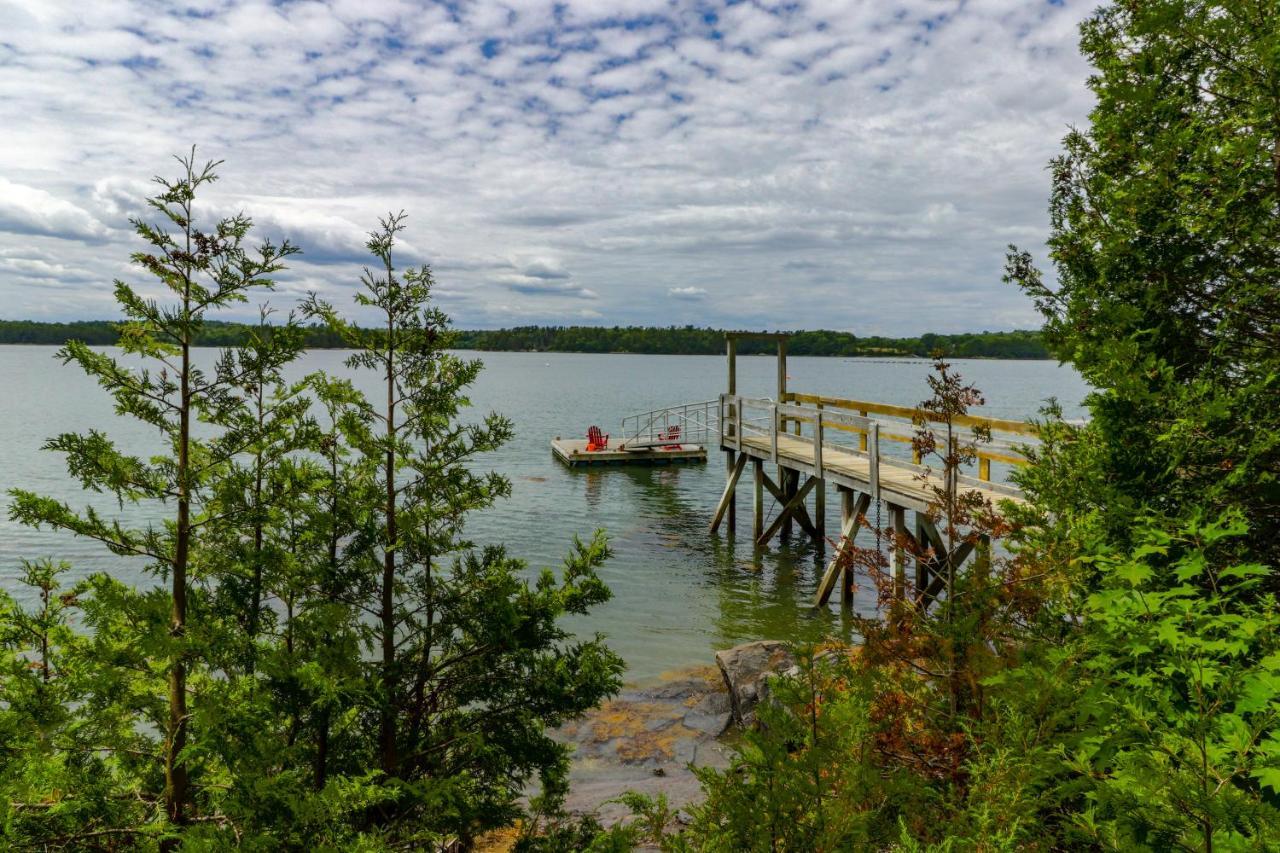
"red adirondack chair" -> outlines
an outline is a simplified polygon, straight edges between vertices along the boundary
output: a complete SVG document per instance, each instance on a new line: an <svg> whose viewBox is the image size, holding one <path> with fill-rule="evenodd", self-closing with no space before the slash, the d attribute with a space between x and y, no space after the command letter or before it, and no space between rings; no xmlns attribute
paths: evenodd
<svg viewBox="0 0 1280 853"><path fill-rule="evenodd" d="M598 426L592 425L587 432L587 437L588 443L586 448L588 452L594 452L607 449L608 445L609 435L603 434Z"/></svg>
<svg viewBox="0 0 1280 853"><path fill-rule="evenodd" d="M679 450L682 446L679 442L681 432L681 428L678 424L670 426L664 431L659 438L665 442L672 442L662 444L662 449L673 450Z"/></svg>

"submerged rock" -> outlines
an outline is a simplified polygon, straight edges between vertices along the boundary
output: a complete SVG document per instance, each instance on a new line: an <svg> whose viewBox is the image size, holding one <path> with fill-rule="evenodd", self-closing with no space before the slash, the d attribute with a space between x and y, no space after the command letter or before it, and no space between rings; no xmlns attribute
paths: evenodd
<svg viewBox="0 0 1280 853"><path fill-rule="evenodd" d="M731 706L732 719L737 725L745 727L754 721L755 709L767 691L766 682L768 678L787 671L795 666L795 661L786 644L779 641L761 640L743 644L717 653L716 660L727 688Z"/></svg>

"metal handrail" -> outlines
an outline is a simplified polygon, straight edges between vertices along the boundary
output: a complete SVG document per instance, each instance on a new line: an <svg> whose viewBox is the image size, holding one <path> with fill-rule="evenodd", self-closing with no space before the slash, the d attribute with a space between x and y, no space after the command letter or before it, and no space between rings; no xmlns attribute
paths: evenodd
<svg viewBox="0 0 1280 853"><path fill-rule="evenodd" d="M712 435L719 434L722 420L720 410L721 400L717 399L657 408L649 411L625 416L622 421L622 446L648 445L671 441L671 427L679 426L679 437L673 440L683 443L705 443Z"/></svg>

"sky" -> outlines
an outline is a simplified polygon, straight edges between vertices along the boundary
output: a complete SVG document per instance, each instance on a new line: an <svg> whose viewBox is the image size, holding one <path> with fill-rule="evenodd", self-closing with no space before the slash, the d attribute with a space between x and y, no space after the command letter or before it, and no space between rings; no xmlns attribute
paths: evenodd
<svg viewBox="0 0 1280 853"><path fill-rule="evenodd" d="M112 280L122 279L152 292L128 256L142 247L128 220L143 214L153 175L177 176L173 155L196 145L198 159L223 159L219 182L199 200L198 218L248 214L260 239L289 239L303 248L266 300L285 310L311 291L343 308L358 286L367 234L388 211L408 213L397 261L433 267L438 304L466 329L536 324L685 325L754 329L837 329L866 335L1032 328L1039 324L1028 300L1000 278L1007 244L1015 243L1045 262L1049 162L1069 126L1085 122L1091 105L1076 27L1097 4L1072 0L834 0L716 3L657 0L426 2L419 0L0 0L0 319L113 319ZM254 318L255 305L227 317Z"/></svg>

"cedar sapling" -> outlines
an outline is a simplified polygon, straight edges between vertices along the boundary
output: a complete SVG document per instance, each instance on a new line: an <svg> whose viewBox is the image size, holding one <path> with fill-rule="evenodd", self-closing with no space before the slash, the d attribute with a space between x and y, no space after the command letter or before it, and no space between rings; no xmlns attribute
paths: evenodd
<svg viewBox="0 0 1280 853"><path fill-rule="evenodd" d="M265 242L253 250L245 245L253 223L242 214L218 220L206 231L196 225L195 201L199 190L217 180L217 161L197 167L194 149L179 160L182 171L176 179L155 178L162 191L148 201L161 223L132 220L135 232L150 247L131 256L135 265L152 275L173 301L165 305L123 281L115 281L115 296L125 318L118 343L127 362L73 341L58 352L63 363L76 363L115 399L116 410L156 429L162 444L146 457L124 453L104 432L65 433L48 441L46 448L65 454L69 473L87 489L110 494L122 503L160 502L174 509L163 528L130 529L90 508L78 513L65 503L24 490L12 490L11 517L24 524L51 527L99 541L115 554L147 558L153 572L169 581L168 714L164 722L164 806L169 820L180 827L192 818L189 771L183 754L191 741L188 668L198 665L202 652L188 643L188 608L193 570L191 554L213 519L204 513L209 486L241 451L246 437L234 428L243 401L236 392L245 382L232 359L222 358L211 375L197 365L191 352L209 315L248 299L249 294L273 288L272 277L284 268L284 260L298 250L290 244ZM271 355L268 362L284 362L297 352L291 349ZM196 437L195 424L206 424L213 438Z"/></svg>

